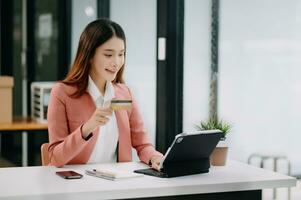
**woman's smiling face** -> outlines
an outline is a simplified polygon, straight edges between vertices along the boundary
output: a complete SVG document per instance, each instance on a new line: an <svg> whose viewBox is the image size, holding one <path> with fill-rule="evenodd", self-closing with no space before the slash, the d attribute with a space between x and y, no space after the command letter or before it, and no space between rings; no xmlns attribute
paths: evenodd
<svg viewBox="0 0 301 200"><path fill-rule="evenodd" d="M120 69L124 64L125 58L125 45L123 40L117 37L113 37L107 41L97 48L96 47L95 53L93 57L90 61L91 65L90 75L95 78L100 79L103 81L108 81L112 82L115 78L117 74Z"/></svg>

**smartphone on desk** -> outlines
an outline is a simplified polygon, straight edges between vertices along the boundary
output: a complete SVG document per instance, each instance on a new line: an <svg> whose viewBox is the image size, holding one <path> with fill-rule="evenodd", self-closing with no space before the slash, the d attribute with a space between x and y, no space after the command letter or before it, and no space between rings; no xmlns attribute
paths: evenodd
<svg viewBox="0 0 301 200"><path fill-rule="evenodd" d="M68 179L79 179L83 177L83 175L78 173L74 171L57 171L56 174L63 178Z"/></svg>

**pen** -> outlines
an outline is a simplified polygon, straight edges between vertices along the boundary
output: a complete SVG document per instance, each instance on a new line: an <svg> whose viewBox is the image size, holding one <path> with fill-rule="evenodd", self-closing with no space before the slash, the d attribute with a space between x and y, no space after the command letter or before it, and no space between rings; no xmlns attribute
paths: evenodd
<svg viewBox="0 0 301 200"><path fill-rule="evenodd" d="M96 172L96 170L91 170L93 171L86 170L86 174L100 178L106 179L107 180L111 180L112 181L116 179L113 177L104 176Z"/></svg>
<svg viewBox="0 0 301 200"><path fill-rule="evenodd" d="M116 173L106 170L99 170L93 169L93 173L94 172L98 175L99 175L112 178L116 178Z"/></svg>

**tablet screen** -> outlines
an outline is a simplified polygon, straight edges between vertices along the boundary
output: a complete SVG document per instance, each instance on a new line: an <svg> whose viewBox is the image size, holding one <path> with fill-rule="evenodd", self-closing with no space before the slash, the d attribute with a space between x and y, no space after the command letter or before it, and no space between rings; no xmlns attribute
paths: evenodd
<svg viewBox="0 0 301 200"><path fill-rule="evenodd" d="M222 132L219 130L208 130L204 131L200 131L187 133L182 133L177 135L165 154L160 164L160 169L164 168L164 162L175 162L182 161L199 159L204 158L208 158L216 146L218 142L222 136Z"/></svg>

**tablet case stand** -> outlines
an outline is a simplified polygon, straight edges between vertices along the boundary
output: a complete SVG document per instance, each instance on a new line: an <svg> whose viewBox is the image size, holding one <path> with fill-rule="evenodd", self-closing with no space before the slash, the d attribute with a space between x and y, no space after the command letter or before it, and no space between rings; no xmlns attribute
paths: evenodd
<svg viewBox="0 0 301 200"><path fill-rule="evenodd" d="M221 130L209 130L207 131L201 131L194 133L187 134L187 133L178 134L175 138L172 144L168 149L162 162L162 167L160 171L157 171L153 169L138 169L133 172L154 176L161 177L168 177L166 178L188 175L203 173L208 173L210 166L210 156L216 146L222 135Z"/></svg>
<svg viewBox="0 0 301 200"><path fill-rule="evenodd" d="M170 178L171 177L176 177L180 176L196 174L203 173L207 173L209 172L210 164L210 159L208 158L205 158L198 160L175 162L168 162L164 163L164 167L163 167L162 171L166 177Z"/></svg>

